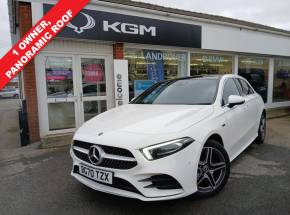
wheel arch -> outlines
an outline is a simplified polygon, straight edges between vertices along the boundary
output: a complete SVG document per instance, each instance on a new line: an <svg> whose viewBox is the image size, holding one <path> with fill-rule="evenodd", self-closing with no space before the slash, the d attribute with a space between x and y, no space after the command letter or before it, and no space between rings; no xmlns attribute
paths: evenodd
<svg viewBox="0 0 290 215"><path fill-rule="evenodd" d="M212 134L208 137L206 142L209 140L214 140L220 143L220 146L221 144L224 148L224 142L222 137L220 137L222 136L216 133L215 133L213 134Z"/></svg>

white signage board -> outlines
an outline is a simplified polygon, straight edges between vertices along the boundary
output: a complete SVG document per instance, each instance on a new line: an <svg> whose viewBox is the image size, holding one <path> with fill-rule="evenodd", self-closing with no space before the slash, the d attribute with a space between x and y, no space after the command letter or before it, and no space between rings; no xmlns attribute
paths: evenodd
<svg viewBox="0 0 290 215"><path fill-rule="evenodd" d="M129 89L128 70L128 61L126 60L114 60L114 78L115 88L114 93L115 91L115 105L116 107L120 106L124 104L128 104L129 102Z"/></svg>

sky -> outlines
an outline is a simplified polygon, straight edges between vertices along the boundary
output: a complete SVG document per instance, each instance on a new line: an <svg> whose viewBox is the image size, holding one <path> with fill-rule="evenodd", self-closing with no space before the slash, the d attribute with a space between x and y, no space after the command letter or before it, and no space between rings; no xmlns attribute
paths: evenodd
<svg viewBox="0 0 290 215"><path fill-rule="evenodd" d="M290 1L288 0L227 0L142 0L140 1L170 7L211 14L224 16L239 19L258 23L271 26L288 30L290 30L290 15L289 11L290 5Z"/></svg>
<svg viewBox="0 0 290 215"><path fill-rule="evenodd" d="M239 19L258 23L288 30L290 30L290 15L289 11L290 5L290 1L288 0L218 0L149 0L142 0L140 1L176 8L211 14L224 16ZM0 58L6 53L11 45L10 39L9 28L8 14L7 7L7 0L0 0Z"/></svg>
<svg viewBox="0 0 290 215"><path fill-rule="evenodd" d="M10 32L9 25L9 21L7 5L7 0L0 0L0 58L2 58L5 53L10 49L11 45Z"/></svg>

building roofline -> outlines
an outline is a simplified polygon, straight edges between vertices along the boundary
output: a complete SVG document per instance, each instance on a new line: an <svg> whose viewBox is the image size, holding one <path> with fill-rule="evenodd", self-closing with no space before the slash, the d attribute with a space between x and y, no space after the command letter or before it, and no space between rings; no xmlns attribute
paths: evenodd
<svg viewBox="0 0 290 215"><path fill-rule="evenodd" d="M187 16L193 18L195 18L207 20L212 22L227 23L233 25L235 25L247 27L256 30L261 30L270 32L275 33L285 34L289 36L290 36L290 31L265 25L238 19L230 18L222 16L217 15L213 15L204 13L196 12L168 7L147 3L128 0L99 0L99 2L104 2L122 5L151 10L162 12L175 14L183 16Z"/></svg>
<svg viewBox="0 0 290 215"><path fill-rule="evenodd" d="M92 0L91 3L98 3L96 2L102 3L115 4L123 6L127 6L140 9L144 9L158 12L163 13L172 14L181 17L185 18L187 17L192 19L196 19L202 21L206 21L212 23L221 24L225 24L242 28L247 28L251 30L264 32L269 33L282 35L290 37L290 31L261 24L256 23L227 17L217 15L213 15L205 13L196 12L168 7L147 3L137 1L127 0ZM16 7L15 6L18 0L7 0L9 13L10 29L11 33L15 33L17 25ZM32 2L38 0L22 0L25 2ZM55 0L51 1L54 2Z"/></svg>

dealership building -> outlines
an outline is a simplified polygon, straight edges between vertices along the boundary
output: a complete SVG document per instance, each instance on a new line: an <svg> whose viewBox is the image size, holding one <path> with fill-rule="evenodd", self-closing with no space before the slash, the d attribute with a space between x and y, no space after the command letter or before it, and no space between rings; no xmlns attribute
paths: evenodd
<svg viewBox="0 0 290 215"><path fill-rule="evenodd" d="M290 107L290 32L272 27L224 17L193 12L125 0L106 0L102 1L92 0L79 14L24 70L20 77L22 97L26 101L27 117L30 142L35 142L45 138L71 134L86 121L102 112L123 104L142 92L153 84L159 81L181 77L206 74L238 74L246 78L263 98L267 108ZM52 0L8 0L12 41L17 41L57 2Z"/></svg>

